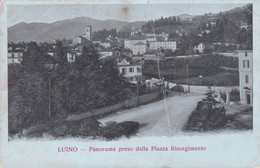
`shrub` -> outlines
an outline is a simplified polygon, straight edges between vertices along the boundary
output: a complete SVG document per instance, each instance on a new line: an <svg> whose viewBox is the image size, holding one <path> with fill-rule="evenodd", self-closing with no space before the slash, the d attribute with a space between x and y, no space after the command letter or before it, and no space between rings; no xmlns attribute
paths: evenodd
<svg viewBox="0 0 260 168"><path fill-rule="evenodd" d="M106 139L108 140L117 139L124 135L129 138L129 137L137 132L139 128L139 124L140 123L131 121L127 121L120 123L118 123L114 121L109 121L111 122L107 122L105 126L102 129L102 136Z"/></svg>
<svg viewBox="0 0 260 168"><path fill-rule="evenodd" d="M102 127L102 135L105 139L110 140L119 138L121 136L118 131L118 123L114 121L109 121L109 123L108 121L104 127Z"/></svg>
<svg viewBox="0 0 260 168"><path fill-rule="evenodd" d="M230 93L230 101L240 101L240 93L238 89L232 89Z"/></svg>
<svg viewBox="0 0 260 168"><path fill-rule="evenodd" d="M97 121L94 117L90 117L79 121L70 121L72 122L65 121L51 122L47 129L47 133L48 133L55 137L58 137L70 135L74 137L79 137L79 136L83 137L92 136L90 137L95 137L100 135L101 125L101 123Z"/></svg>
<svg viewBox="0 0 260 168"><path fill-rule="evenodd" d="M213 94L215 93L209 89L205 95L207 95L207 97L203 99L204 100L198 102L196 109L194 110L189 118L186 130L193 131L201 131L222 129L226 128L231 129L249 129L249 127L245 126L245 125L238 121L236 121L234 117L229 115L226 115L226 109L223 107L225 106L219 107L215 105L219 103L215 100Z"/></svg>
<svg viewBox="0 0 260 168"><path fill-rule="evenodd" d="M178 92L184 93L184 89L182 85L177 84L177 85L171 88L170 90Z"/></svg>
<svg viewBox="0 0 260 168"><path fill-rule="evenodd" d="M126 121L118 124L119 128L119 132L120 131L122 135L124 135L129 138L131 135L136 134L139 128L139 123L137 122L130 121Z"/></svg>

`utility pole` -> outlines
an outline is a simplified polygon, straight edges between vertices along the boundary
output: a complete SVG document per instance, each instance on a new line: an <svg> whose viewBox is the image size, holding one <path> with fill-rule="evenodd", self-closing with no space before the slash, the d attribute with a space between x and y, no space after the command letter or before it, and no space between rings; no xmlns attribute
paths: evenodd
<svg viewBox="0 0 260 168"><path fill-rule="evenodd" d="M186 67L187 77L188 91L189 92L190 92L190 88L189 79L189 65L187 63Z"/></svg>
<svg viewBox="0 0 260 168"><path fill-rule="evenodd" d="M139 81L137 81L137 106L139 106Z"/></svg>
<svg viewBox="0 0 260 168"><path fill-rule="evenodd" d="M49 110L48 117L50 120L51 114L51 100L50 93L51 83L50 78L48 82L49 84Z"/></svg>

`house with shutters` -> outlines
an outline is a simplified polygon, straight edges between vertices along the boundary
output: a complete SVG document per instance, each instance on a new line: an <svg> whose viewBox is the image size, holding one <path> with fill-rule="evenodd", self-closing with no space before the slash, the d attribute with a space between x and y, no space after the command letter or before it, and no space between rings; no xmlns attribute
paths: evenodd
<svg viewBox="0 0 260 168"><path fill-rule="evenodd" d="M240 98L241 102L245 104L252 105L253 103L253 54L252 50L236 50L239 60L239 80L240 94Z"/></svg>
<svg viewBox="0 0 260 168"><path fill-rule="evenodd" d="M120 60L122 61L118 61L118 66L119 74L120 74L127 78L129 82L133 83L137 83L138 79L142 77L142 66L139 64L135 63L131 63L125 59Z"/></svg>

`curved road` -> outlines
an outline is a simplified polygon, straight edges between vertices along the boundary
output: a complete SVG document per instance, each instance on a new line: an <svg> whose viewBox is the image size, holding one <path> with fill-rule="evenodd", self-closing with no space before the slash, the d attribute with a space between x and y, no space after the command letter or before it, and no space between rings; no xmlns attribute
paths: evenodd
<svg viewBox="0 0 260 168"><path fill-rule="evenodd" d="M190 93L185 95L178 95L171 97L167 97L166 101L162 100L145 105L135 108L127 110L120 111L114 114L99 120L102 124L104 124L109 121L123 122L124 121L134 121L138 122L143 126L139 130L137 136L167 136L174 135L178 133L181 133L190 115L195 108L198 102L203 98L203 94L195 93Z"/></svg>

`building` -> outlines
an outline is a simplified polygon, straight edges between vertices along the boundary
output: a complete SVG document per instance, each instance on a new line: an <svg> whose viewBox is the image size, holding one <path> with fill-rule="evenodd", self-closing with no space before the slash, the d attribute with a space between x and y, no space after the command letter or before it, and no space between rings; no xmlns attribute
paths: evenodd
<svg viewBox="0 0 260 168"><path fill-rule="evenodd" d="M183 36L183 35L187 36L188 34L186 30L183 28L182 27L178 28L175 32L177 34L179 35L177 36Z"/></svg>
<svg viewBox="0 0 260 168"><path fill-rule="evenodd" d="M239 61L239 79L240 95L240 99L242 103L252 105L253 103L253 55L252 50L237 50Z"/></svg>
<svg viewBox="0 0 260 168"><path fill-rule="evenodd" d="M23 59L23 51L21 50L9 50L8 53L8 64L21 64L21 63Z"/></svg>
<svg viewBox="0 0 260 168"><path fill-rule="evenodd" d="M203 53L205 48L205 44L204 43L200 43L194 47L194 52Z"/></svg>
<svg viewBox="0 0 260 168"><path fill-rule="evenodd" d="M131 37L127 39L124 40L124 47L130 49L132 52L133 50L133 48L136 43L141 42L146 44L146 39L142 37L137 37L139 36L135 37Z"/></svg>
<svg viewBox="0 0 260 168"><path fill-rule="evenodd" d="M121 60L123 61L118 62L118 69L120 74L121 74L129 80L129 82L133 83L137 83L138 79L142 77L142 66L139 64L131 64L130 62L126 61L126 59Z"/></svg>
<svg viewBox="0 0 260 168"><path fill-rule="evenodd" d="M73 51L69 51L71 52L67 52L67 59L68 63L71 63L75 61L76 57L80 55L80 53Z"/></svg>
<svg viewBox="0 0 260 168"><path fill-rule="evenodd" d="M183 15L179 15L178 17L181 22L191 22L193 18L193 16L188 14L181 14Z"/></svg>
<svg viewBox="0 0 260 168"><path fill-rule="evenodd" d="M146 51L146 43L141 42L137 42L139 43L134 44L132 51L133 51L133 55L141 55L145 53Z"/></svg>
<svg viewBox="0 0 260 168"><path fill-rule="evenodd" d="M169 34L164 32L161 33L157 36L163 38L164 41L168 41L169 37Z"/></svg>
<svg viewBox="0 0 260 168"><path fill-rule="evenodd" d="M147 32L146 36L146 40L147 42L151 42L156 41L156 34L148 34Z"/></svg>
<svg viewBox="0 0 260 168"><path fill-rule="evenodd" d="M203 29L202 34L204 33L209 34L210 32L210 30L204 30Z"/></svg>
<svg viewBox="0 0 260 168"><path fill-rule="evenodd" d="M107 50L102 50L101 49L100 54L102 58L110 56L114 55L113 54L113 50L105 49Z"/></svg>
<svg viewBox="0 0 260 168"><path fill-rule="evenodd" d="M215 27L216 26L216 22L210 21L212 22L208 22L206 25L207 28Z"/></svg>
<svg viewBox="0 0 260 168"><path fill-rule="evenodd" d="M82 36L77 36L73 38L73 43L74 45L79 44L83 44L88 42L87 38Z"/></svg>
<svg viewBox="0 0 260 168"><path fill-rule="evenodd" d="M124 56L131 57L133 56L133 52L129 49L125 48L120 48L120 55Z"/></svg>
<svg viewBox="0 0 260 168"><path fill-rule="evenodd" d="M27 48L28 47L24 46L17 44L8 44L8 64L21 64L21 63L23 60L23 54L26 50L27 52Z"/></svg>
<svg viewBox="0 0 260 168"><path fill-rule="evenodd" d="M85 38L89 40L90 41L91 41L92 27L90 26L86 26L86 33Z"/></svg>
<svg viewBox="0 0 260 168"><path fill-rule="evenodd" d="M154 42L150 42L150 50L166 49L169 49L173 51L174 52L177 48L176 41L156 41Z"/></svg>
<svg viewBox="0 0 260 168"><path fill-rule="evenodd" d="M152 59L156 58L157 54L157 52L155 51L147 51L147 52L143 54L143 57L146 59Z"/></svg>
<svg viewBox="0 0 260 168"><path fill-rule="evenodd" d="M103 42L98 43L105 48L110 48L111 47L110 42L105 42L107 41Z"/></svg>

